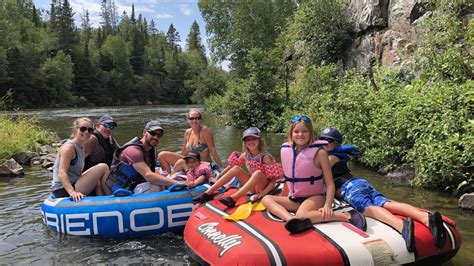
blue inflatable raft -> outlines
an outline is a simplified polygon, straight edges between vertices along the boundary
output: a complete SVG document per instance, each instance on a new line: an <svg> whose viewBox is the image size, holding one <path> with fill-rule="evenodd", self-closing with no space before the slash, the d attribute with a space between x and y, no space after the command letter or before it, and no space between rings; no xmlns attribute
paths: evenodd
<svg viewBox="0 0 474 266"><path fill-rule="evenodd" d="M193 211L195 205L191 198L204 192L210 185L201 185L189 190L182 185L174 185L164 191L145 194L120 194L105 196L89 196L78 202L74 202L70 197L64 198L56 198L52 195L45 199L41 206L41 213L46 226L53 231L67 234L94 237L108 237L112 238L125 237L135 237L159 234L169 232L181 234L184 229L184 225Z"/></svg>

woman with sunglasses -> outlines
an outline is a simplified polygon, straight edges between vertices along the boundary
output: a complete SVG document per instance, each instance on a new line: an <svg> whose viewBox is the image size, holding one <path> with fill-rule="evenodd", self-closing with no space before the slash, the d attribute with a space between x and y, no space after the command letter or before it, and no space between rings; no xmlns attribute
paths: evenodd
<svg viewBox="0 0 474 266"><path fill-rule="evenodd" d="M85 157L85 162L84 171L100 163L106 163L110 168L113 158L113 154L120 146L112 135L113 133L113 129L117 127L117 123L114 121L112 116L108 115L104 115L96 122L95 129L89 140L83 145Z"/></svg>
<svg viewBox="0 0 474 266"><path fill-rule="evenodd" d="M328 152L331 169L334 178L336 190L336 196L350 204L365 216L373 218L388 224L400 233L404 239L408 251L411 252L415 251L414 220L424 224L431 232L435 245L439 248L443 248L446 237L441 214L437 211L429 213L421 210L411 205L394 201L388 199L374 188L366 179L354 177L348 167L347 164L351 157L358 157L358 152L357 147L349 145L341 146L344 138L337 128L326 128L319 134L319 139L329 142L323 148ZM395 216L394 214L405 216L403 220Z"/></svg>
<svg viewBox="0 0 474 266"><path fill-rule="evenodd" d="M366 230L366 222L364 217L359 213L355 211L338 213L333 213L332 208L332 203L334 198L335 190L334 182L332 176L327 152L320 147L328 142L320 141L315 141L315 136L311 120L305 114L292 117L287 136L288 142L283 144L281 150L281 160L286 183L289 193L289 197L268 195L263 198L262 202L269 211L286 221L285 228L292 233L299 233L311 229L313 224L322 222L337 221L349 222L362 230ZM294 212L294 216L289 213Z"/></svg>
<svg viewBox="0 0 474 266"><path fill-rule="evenodd" d="M187 119L190 126L184 133L183 143L181 153L176 153L168 151L161 151L158 156L162 170L173 175L175 171L171 171L170 165L177 165L175 164L185 165L183 158L190 152L200 153L201 161L212 163L211 155L218 167L222 169L223 165L215 148L213 131L209 127L202 125L202 114L199 110L192 108L187 114ZM182 160L179 163L178 160Z"/></svg>
<svg viewBox="0 0 474 266"><path fill-rule="evenodd" d="M93 129L93 124L91 120L87 118L77 118L73 123L71 139L67 140L60 148L53 168L52 193L57 197L71 197L74 201L78 201L90 193L95 189L97 195L103 195L101 180L106 178L109 172L109 168L106 164L102 163L96 165L84 172L83 173L84 161L83 144L90 139Z"/></svg>

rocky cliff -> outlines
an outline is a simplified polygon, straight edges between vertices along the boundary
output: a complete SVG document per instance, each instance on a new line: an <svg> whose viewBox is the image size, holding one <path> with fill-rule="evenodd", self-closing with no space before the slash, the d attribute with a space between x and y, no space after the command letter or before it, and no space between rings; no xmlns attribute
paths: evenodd
<svg viewBox="0 0 474 266"><path fill-rule="evenodd" d="M346 14L354 21L353 35L354 40L350 48L346 51L344 63L347 68L367 68L371 62L377 61L381 65L391 67L399 65L408 56L412 53L419 42L423 32L422 21L434 14L428 0L350 0L348 6ZM474 15L472 10L467 10L463 18L466 20L472 19Z"/></svg>

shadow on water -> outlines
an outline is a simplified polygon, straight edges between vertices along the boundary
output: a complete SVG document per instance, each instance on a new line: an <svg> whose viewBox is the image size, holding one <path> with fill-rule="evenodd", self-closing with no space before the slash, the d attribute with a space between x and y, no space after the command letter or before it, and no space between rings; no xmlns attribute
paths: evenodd
<svg viewBox="0 0 474 266"><path fill-rule="evenodd" d="M124 264L136 264L151 263L161 265L188 265L193 263L186 253L182 237L170 234L136 239L94 239L63 235L47 230L42 221L40 211L40 203L48 196L52 173L37 167L26 168L26 176L22 178L0 178L0 249L1 264L66 264L75 263L94 264L101 263ZM164 126L165 134L158 146L158 150L180 150L184 131L187 127L186 113L191 106L136 106L131 107L96 108L92 109L83 108L22 111L21 115L34 115L38 117L43 127L57 133L62 138L68 137L73 118L87 116L95 121L103 114L111 114L119 125L114 131L114 135L121 144L136 136L141 135L142 128L149 119L156 119ZM472 227L473 213L459 211L457 207L457 199L445 193L421 189L415 189L405 185L395 184L371 171L357 165L353 165L354 173L370 180L378 190L393 200L406 202L422 208L438 210L455 221L463 239L462 246L456 257L445 265L472 265L474 261L472 254L474 250L474 231ZM204 123L213 128L217 150L223 161L232 151L241 149L241 137L242 129L217 125L211 117L204 117ZM263 135L271 152L279 159L279 147L285 140L284 134L267 134Z"/></svg>

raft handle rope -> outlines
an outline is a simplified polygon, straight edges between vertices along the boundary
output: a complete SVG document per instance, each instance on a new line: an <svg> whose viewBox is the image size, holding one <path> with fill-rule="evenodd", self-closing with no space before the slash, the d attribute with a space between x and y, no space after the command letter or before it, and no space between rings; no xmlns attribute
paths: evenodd
<svg viewBox="0 0 474 266"><path fill-rule="evenodd" d="M129 196L134 193L133 192L129 190L125 189L118 189L114 191L113 194L114 197L120 197Z"/></svg>

